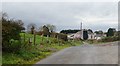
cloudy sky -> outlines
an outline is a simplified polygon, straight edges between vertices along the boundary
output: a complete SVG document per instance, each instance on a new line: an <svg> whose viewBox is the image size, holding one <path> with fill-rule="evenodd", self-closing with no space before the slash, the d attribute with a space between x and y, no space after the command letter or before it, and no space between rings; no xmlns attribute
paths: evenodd
<svg viewBox="0 0 120 66"><path fill-rule="evenodd" d="M106 30L110 27L117 28L118 26L118 3L116 2L4 2L2 6L2 11L7 13L11 19L12 18L17 19L21 19L25 24L25 26L29 24L30 23L35 23L38 27L45 24L51 24L56 25L58 31L65 29L80 29L80 25L81 21L83 24L83 28L86 29L92 29L93 31L98 30L108 31Z"/></svg>

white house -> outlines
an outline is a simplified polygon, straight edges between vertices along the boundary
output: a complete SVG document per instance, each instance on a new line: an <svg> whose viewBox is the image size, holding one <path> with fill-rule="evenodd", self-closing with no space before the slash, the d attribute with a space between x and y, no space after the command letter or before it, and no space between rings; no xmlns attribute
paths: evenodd
<svg viewBox="0 0 120 66"><path fill-rule="evenodd" d="M92 34L88 34L88 39L95 39L95 37L94 33L90 33Z"/></svg>
<svg viewBox="0 0 120 66"><path fill-rule="evenodd" d="M69 34L67 35L68 39L74 39L74 34Z"/></svg>
<svg viewBox="0 0 120 66"><path fill-rule="evenodd" d="M82 35L81 31L79 31L76 33L66 35L68 36L68 39L79 39L83 36Z"/></svg>
<svg viewBox="0 0 120 66"><path fill-rule="evenodd" d="M94 35L96 40L98 40L102 38L102 37L106 37L106 34L99 34L93 33L96 35Z"/></svg>
<svg viewBox="0 0 120 66"><path fill-rule="evenodd" d="M82 39L83 37L83 31L79 31L76 33L72 34L68 34L68 39Z"/></svg>
<svg viewBox="0 0 120 66"><path fill-rule="evenodd" d="M94 39L98 40L102 38L102 37L106 37L106 34L97 34L87 30L88 34L88 39ZM68 39L83 39L83 31L87 29L83 29L82 31L78 31L77 33L72 34L68 34Z"/></svg>

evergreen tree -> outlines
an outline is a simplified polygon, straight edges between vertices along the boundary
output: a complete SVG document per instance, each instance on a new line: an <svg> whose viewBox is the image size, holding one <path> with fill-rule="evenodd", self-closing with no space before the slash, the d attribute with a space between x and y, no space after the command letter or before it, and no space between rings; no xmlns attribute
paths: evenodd
<svg viewBox="0 0 120 66"><path fill-rule="evenodd" d="M88 39L88 32L89 31L85 30L83 32L83 39L86 40Z"/></svg>
<svg viewBox="0 0 120 66"><path fill-rule="evenodd" d="M107 37L112 36L114 36L114 34L116 30L115 28L109 28L107 32Z"/></svg>

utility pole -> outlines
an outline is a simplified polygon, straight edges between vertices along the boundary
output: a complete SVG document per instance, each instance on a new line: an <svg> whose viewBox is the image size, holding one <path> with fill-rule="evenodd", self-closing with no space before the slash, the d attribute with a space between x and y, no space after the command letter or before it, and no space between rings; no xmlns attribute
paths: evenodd
<svg viewBox="0 0 120 66"><path fill-rule="evenodd" d="M82 21L81 24L81 28L80 28L82 31Z"/></svg>
<svg viewBox="0 0 120 66"><path fill-rule="evenodd" d="M83 34L82 25L82 21L81 23L81 27L80 25L81 33L81 39L83 39Z"/></svg>

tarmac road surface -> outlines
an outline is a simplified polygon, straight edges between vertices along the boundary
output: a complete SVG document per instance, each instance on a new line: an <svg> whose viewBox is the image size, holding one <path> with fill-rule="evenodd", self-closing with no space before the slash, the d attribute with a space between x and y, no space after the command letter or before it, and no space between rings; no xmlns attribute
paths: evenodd
<svg viewBox="0 0 120 66"><path fill-rule="evenodd" d="M85 43L83 45L79 46L71 47L67 48L55 53L50 56L49 56L46 58L36 63L37 64L118 64L118 42L112 42L108 43L102 44L93 45Z"/></svg>

